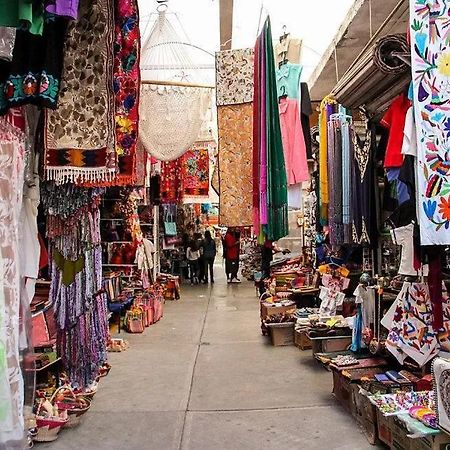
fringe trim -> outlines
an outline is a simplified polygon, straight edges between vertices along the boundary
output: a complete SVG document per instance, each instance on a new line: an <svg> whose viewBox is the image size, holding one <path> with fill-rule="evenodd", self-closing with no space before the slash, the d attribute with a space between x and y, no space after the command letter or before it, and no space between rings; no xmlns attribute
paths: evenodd
<svg viewBox="0 0 450 450"><path fill-rule="evenodd" d="M46 179L50 181L54 181L57 185L68 183L76 183L80 184L83 183L92 184L97 183L110 182L116 177L116 169L103 167L97 168L58 167L51 166L45 167Z"/></svg>

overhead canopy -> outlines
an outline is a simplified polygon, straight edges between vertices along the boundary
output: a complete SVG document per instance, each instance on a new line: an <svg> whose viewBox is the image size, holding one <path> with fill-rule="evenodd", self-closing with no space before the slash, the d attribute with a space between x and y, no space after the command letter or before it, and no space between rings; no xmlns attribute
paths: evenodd
<svg viewBox="0 0 450 450"><path fill-rule="evenodd" d="M370 42L377 38L390 34L405 33L408 25L408 10L409 4L408 0L356 0L327 50L309 80L312 100L318 101L328 95Z"/></svg>

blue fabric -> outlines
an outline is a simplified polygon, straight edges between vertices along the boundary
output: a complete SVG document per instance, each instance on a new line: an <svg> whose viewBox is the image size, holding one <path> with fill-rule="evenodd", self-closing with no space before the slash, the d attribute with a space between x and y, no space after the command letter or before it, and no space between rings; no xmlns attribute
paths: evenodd
<svg viewBox="0 0 450 450"><path fill-rule="evenodd" d="M357 305L357 312L355 320L355 325L353 330L352 339L351 351L356 352L358 352L362 347L362 322L363 324L362 315L362 309L361 305Z"/></svg>
<svg viewBox="0 0 450 450"><path fill-rule="evenodd" d="M386 175L389 182L391 183L396 182L396 188L397 198L399 205L411 199L409 194L407 185L401 181L399 179L401 168L392 168L386 170Z"/></svg>

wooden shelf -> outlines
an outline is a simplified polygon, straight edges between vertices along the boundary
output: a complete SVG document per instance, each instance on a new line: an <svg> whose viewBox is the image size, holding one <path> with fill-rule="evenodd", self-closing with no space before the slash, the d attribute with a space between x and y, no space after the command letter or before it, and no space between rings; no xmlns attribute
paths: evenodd
<svg viewBox="0 0 450 450"><path fill-rule="evenodd" d="M60 361L61 359L59 356L58 358L42 367L33 369L25 369L26 372L40 372L46 369Z"/></svg>

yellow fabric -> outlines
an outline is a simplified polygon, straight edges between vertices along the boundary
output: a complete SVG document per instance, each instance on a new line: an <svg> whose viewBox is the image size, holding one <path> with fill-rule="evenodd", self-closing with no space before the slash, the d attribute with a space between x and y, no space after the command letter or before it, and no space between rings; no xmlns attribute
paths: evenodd
<svg viewBox="0 0 450 450"><path fill-rule="evenodd" d="M329 190L328 192L328 176L327 167L328 163L327 156L327 121L326 106L330 104L334 104L335 102L331 96L327 96L322 101L320 106L319 125L319 136L320 140L319 145L319 169L320 209L320 218L322 222L327 222L328 218Z"/></svg>

